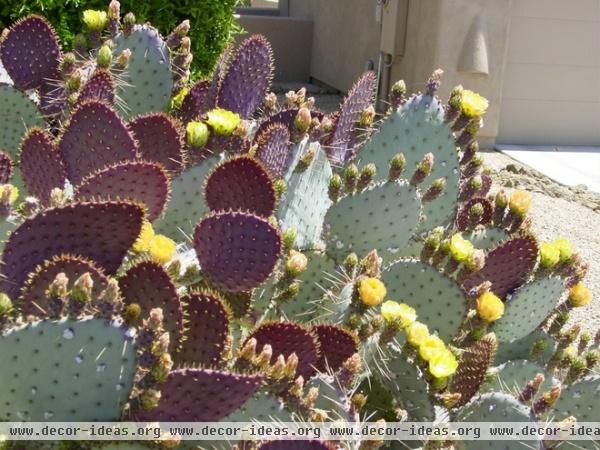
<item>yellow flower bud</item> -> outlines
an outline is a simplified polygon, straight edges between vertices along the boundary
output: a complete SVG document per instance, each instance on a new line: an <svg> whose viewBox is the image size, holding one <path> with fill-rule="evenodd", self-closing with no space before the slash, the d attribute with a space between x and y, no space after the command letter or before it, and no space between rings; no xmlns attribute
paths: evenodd
<svg viewBox="0 0 600 450"><path fill-rule="evenodd" d="M86 26L89 30L96 31L101 31L107 26L108 22L108 17L107 13L103 11L93 10L85 10L83 13L83 21Z"/></svg>
<svg viewBox="0 0 600 450"><path fill-rule="evenodd" d="M150 241L154 238L155 234L151 222L145 221L142 226L140 234L136 241L134 243L132 249L136 252L141 253L139 252L144 252L149 250Z"/></svg>
<svg viewBox="0 0 600 450"><path fill-rule="evenodd" d="M208 112L206 123L214 130L216 134L224 136L229 136L235 131L239 124L241 119L239 115L231 111L220 108L216 108Z"/></svg>
<svg viewBox="0 0 600 450"><path fill-rule="evenodd" d="M446 345L439 337L435 335L431 335L424 340L419 347L419 354L423 360L428 361L435 358L442 352L447 351Z"/></svg>
<svg viewBox="0 0 600 450"><path fill-rule="evenodd" d="M454 354L450 351L446 349L433 357L429 362L429 371L434 377L439 379L448 377L454 374L458 367L458 362Z"/></svg>
<svg viewBox="0 0 600 450"><path fill-rule="evenodd" d="M404 303L400 304L394 301L389 300L383 303L381 307L381 314L385 320L391 322L399 320L402 327L406 328L416 320L417 316L415 309Z"/></svg>
<svg viewBox="0 0 600 450"><path fill-rule="evenodd" d="M418 322L414 322L406 328L406 332L407 340L412 346L418 347L430 336L428 328L425 324Z"/></svg>
<svg viewBox="0 0 600 450"><path fill-rule="evenodd" d="M460 95L460 104L461 112L466 116L470 118L474 118L482 116L486 112L489 105L488 100L482 96L472 91L468 90L463 90Z"/></svg>
<svg viewBox="0 0 600 450"><path fill-rule="evenodd" d="M205 146L208 141L210 134L207 125L201 122L192 121L187 124L186 129L186 140L188 144L192 147L197 148L201 148Z"/></svg>
<svg viewBox="0 0 600 450"><path fill-rule="evenodd" d="M174 241L163 235L155 235L150 241L148 250L153 261L159 264L165 264L171 260L175 252L175 248L176 246Z"/></svg>
<svg viewBox="0 0 600 450"><path fill-rule="evenodd" d="M302 253L291 249L288 259L286 263L286 269L291 276L296 276L300 274L306 270L308 262L307 257Z"/></svg>
<svg viewBox="0 0 600 450"><path fill-rule="evenodd" d="M531 195L527 192L522 190L518 190L513 192L510 198L509 203L509 207L511 211L519 216L524 216L529 209L532 200Z"/></svg>
<svg viewBox="0 0 600 450"><path fill-rule="evenodd" d="M467 262L470 258L474 251L474 247L472 243L464 238L458 233L451 237L450 244L450 251L454 259L459 262Z"/></svg>
<svg viewBox="0 0 600 450"><path fill-rule="evenodd" d="M574 251L573 246L570 241L563 237L559 237L553 241L554 246L557 248L560 253L560 262L564 262L569 260L572 256Z"/></svg>
<svg viewBox="0 0 600 450"><path fill-rule="evenodd" d="M477 300L477 310L480 317L487 322L493 322L499 319L503 316L505 309L504 302L499 298L491 292L485 292L481 294Z"/></svg>
<svg viewBox="0 0 600 450"><path fill-rule="evenodd" d="M591 301L592 297L592 292L581 282L579 282L570 288L569 295L569 300L572 306L577 307L581 307L587 305Z"/></svg>
<svg viewBox="0 0 600 450"><path fill-rule="evenodd" d="M540 263L542 267L547 268L551 268L555 266L559 263L560 259L560 251L554 243L545 242L540 245Z"/></svg>
<svg viewBox="0 0 600 450"><path fill-rule="evenodd" d="M371 278L366 278L361 281L358 288L359 296L361 300L365 305L370 307L379 305L383 300L387 293L386 287L380 280L376 278L370 277Z"/></svg>
<svg viewBox="0 0 600 450"><path fill-rule="evenodd" d="M185 88L180 89L177 93L171 100L171 108L174 109L179 109L182 105L185 98L189 92L189 88L183 87Z"/></svg>

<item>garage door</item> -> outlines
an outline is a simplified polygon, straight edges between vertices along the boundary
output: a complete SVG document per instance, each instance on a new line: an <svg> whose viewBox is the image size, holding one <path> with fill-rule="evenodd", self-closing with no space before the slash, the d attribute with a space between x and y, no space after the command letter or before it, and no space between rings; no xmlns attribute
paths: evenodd
<svg viewBox="0 0 600 450"><path fill-rule="evenodd" d="M524 144L600 145L600 0L515 0L513 4L511 25L500 118L498 143Z"/></svg>

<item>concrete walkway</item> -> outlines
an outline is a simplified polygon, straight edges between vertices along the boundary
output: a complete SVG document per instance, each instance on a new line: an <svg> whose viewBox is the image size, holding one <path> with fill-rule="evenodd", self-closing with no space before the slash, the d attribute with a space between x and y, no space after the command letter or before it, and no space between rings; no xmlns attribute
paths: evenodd
<svg viewBox="0 0 600 450"><path fill-rule="evenodd" d="M547 146L507 145L496 145L497 149L514 159L530 167L560 183L569 186L577 186L584 185L590 190L600 193L600 147L581 147Z"/></svg>

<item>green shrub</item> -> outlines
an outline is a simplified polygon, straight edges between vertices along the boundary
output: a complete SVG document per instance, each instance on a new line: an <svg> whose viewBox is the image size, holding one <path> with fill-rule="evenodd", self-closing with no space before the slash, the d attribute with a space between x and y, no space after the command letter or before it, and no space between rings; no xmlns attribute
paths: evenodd
<svg viewBox="0 0 600 450"><path fill-rule="evenodd" d="M168 33L184 19L189 19L191 23L190 37L192 41L194 58L192 68L196 76L210 72L218 56L232 36L239 29L233 13L239 0L121 0L121 15L132 11L140 21L149 21L164 34ZM22 0L18 2L0 2L0 28L9 26L14 20L31 13L42 14L49 19L58 32L65 47L70 47L74 35L82 29L81 16L84 9L106 9L110 0Z"/></svg>

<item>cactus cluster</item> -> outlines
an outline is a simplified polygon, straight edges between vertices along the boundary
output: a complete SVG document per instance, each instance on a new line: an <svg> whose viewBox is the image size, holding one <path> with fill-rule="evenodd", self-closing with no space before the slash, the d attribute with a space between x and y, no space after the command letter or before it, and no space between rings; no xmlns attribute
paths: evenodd
<svg viewBox="0 0 600 450"><path fill-rule="evenodd" d="M190 44L185 21L164 39L148 24L138 26L130 13L121 18L117 0L107 11L85 11L86 38L79 40L74 53L63 53L50 25L39 16L24 17L2 35L0 58L12 82L0 86L5 119L0 139L2 242L0 292L0 377L5 383L0 402L1 420L56 420L231 421L242 420L323 421L483 420L541 423L550 420L600 421L594 398L600 386L595 368L600 358L597 340L576 325L566 329L570 309L588 304L591 296L583 281L588 266L566 239L541 244L531 230L527 210L531 199L525 191L491 193L491 179L483 166L476 139L488 101L458 86L445 103L436 95L443 72L434 71L424 92L409 96L402 81L392 87L389 111L377 116L373 104L376 81L371 71L361 76L335 113L323 114L304 90L288 93L281 104L269 88L273 71L271 48L264 38L256 35L225 51L210 79L189 83ZM402 442L405 448L451 449L453 442ZM221 443L181 442L181 448L217 448ZM249 448L280 448L278 442L253 442ZM390 443L365 441L360 448L377 448ZM333 443L305 442L311 448L329 448ZM478 442L464 441L464 449L482 448ZM486 448L508 448L504 442L489 442ZM552 443L530 442L538 448L553 448ZM560 448L580 448L565 441Z"/></svg>

